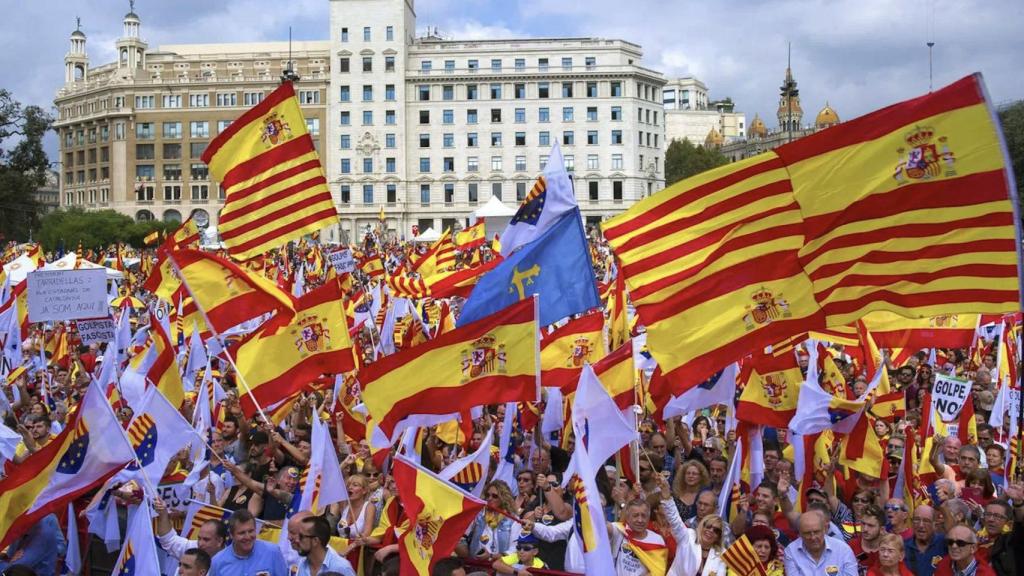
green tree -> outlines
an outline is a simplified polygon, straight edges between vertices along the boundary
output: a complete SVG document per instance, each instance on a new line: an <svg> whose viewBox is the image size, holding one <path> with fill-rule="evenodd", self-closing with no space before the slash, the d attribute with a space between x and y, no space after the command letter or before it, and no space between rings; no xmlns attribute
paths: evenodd
<svg viewBox="0 0 1024 576"><path fill-rule="evenodd" d="M675 139L670 143L665 156L665 164L666 186L708 170L728 163L728 159L717 149L713 148L709 149L702 146L696 146L685 139Z"/></svg>
<svg viewBox="0 0 1024 576"><path fill-rule="evenodd" d="M23 106L5 89L0 89L0 239L28 240L31 230L38 228L38 206L33 194L44 185L49 162L42 144L42 138L52 125L52 117L37 106Z"/></svg>
<svg viewBox="0 0 1024 576"><path fill-rule="evenodd" d="M1024 217L1024 200L1021 200L1021 194L1024 194L1024 100L1019 100L1007 106L1002 107L998 112L1011 163L1015 176L1020 210L1018 214Z"/></svg>
<svg viewBox="0 0 1024 576"><path fill-rule="evenodd" d="M88 248L105 248L118 242L142 248L144 237L154 230L165 231L173 231L177 224L158 221L136 222L130 217L112 210L92 211L87 212L78 207L57 211L47 215L41 220L41 227L38 237L46 250L53 251L62 246L68 251L76 249L79 243Z"/></svg>

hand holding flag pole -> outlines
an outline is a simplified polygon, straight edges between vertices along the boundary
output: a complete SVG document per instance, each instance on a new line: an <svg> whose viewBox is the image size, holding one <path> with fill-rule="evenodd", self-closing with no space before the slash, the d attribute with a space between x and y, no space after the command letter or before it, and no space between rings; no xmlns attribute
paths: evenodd
<svg viewBox="0 0 1024 576"><path fill-rule="evenodd" d="M253 394L241 371L239 371L234 359L225 345L221 335L214 324L210 322L205 310L192 290L186 277L182 273L180 268L174 257L172 252L167 252L167 258L174 271L182 281L182 284L193 300L204 321L209 328L223 350L226 357L234 370L240 382L245 389L264 422L270 422L270 420Z"/></svg>

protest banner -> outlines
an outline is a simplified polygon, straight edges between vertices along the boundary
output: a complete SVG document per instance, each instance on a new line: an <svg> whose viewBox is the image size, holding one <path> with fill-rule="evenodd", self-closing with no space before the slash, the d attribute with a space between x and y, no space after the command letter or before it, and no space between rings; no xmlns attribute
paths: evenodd
<svg viewBox="0 0 1024 576"><path fill-rule="evenodd" d="M38 322L85 319L103 317L108 313L106 269L34 271L28 274L27 282L28 318L30 322Z"/></svg>
<svg viewBox="0 0 1024 576"><path fill-rule="evenodd" d="M77 321L77 328L80 340L86 345L97 343L111 342L115 339L116 325L113 319L108 317L95 319L81 320Z"/></svg>
<svg viewBox="0 0 1024 576"><path fill-rule="evenodd" d="M971 390L971 381L956 378L936 373L935 381L932 391L932 406L942 420L947 423L956 422Z"/></svg>
<svg viewBox="0 0 1024 576"><path fill-rule="evenodd" d="M332 265L335 269L337 273L341 274L347 272L352 272L355 268L355 261L350 249L343 249L329 253L328 257Z"/></svg>

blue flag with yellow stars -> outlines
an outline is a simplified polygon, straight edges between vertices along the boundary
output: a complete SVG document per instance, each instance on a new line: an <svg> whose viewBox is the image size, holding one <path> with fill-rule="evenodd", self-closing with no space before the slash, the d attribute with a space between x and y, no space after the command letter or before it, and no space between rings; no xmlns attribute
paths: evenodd
<svg viewBox="0 0 1024 576"><path fill-rule="evenodd" d="M480 319L535 294L539 297L539 324L544 327L570 315L600 306L590 255L578 208L570 211L539 237L523 247L481 278L464 304L456 325L461 326Z"/></svg>

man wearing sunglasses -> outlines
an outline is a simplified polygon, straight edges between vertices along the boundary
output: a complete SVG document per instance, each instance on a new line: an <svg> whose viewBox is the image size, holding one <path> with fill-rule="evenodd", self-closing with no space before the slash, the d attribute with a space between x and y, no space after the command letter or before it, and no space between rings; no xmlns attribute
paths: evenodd
<svg viewBox="0 0 1024 576"><path fill-rule="evenodd" d="M527 575L531 574L529 568L544 569L546 564L537 557L539 551L537 538L531 534L525 534L517 540L516 553L506 555L494 561L492 566L496 572L500 574Z"/></svg>
<svg viewBox="0 0 1024 576"><path fill-rule="evenodd" d="M978 542L977 536L971 528L963 524L952 527L947 533L946 538L948 553L939 563L935 571L935 576L995 576L995 572L988 563L977 558Z"/></svg>
<svg viewBox="0 0 1024 576"><path fill-rule="evenodd" d="M906 540L913 535L913 531L909 521L908 507L902 498L890 498L885 504L884 509L887 519L888 531L899 535L902 539Z"/></svg>

